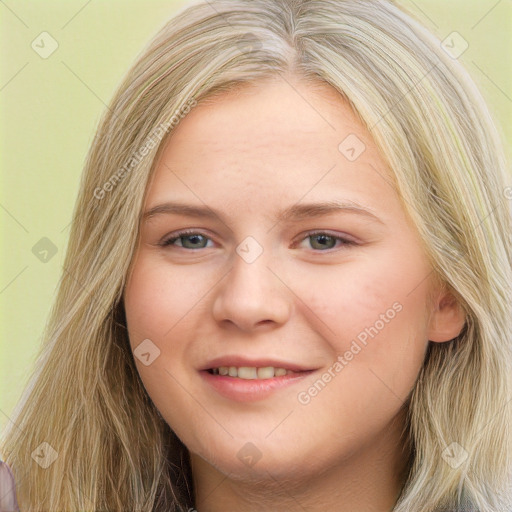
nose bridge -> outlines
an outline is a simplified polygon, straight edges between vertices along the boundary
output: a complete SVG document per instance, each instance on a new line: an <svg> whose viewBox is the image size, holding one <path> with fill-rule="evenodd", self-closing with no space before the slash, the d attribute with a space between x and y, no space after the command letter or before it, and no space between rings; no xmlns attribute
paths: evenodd
<svg viewBox="0 0 512 512"><path fill-rule="evenodd" d="M271 249L266 247L252 236L248 236L238 244L232 256L232 266L216 296L214 306L214 315L218 322L228 320L245 330L249 329L260 323L271 321L278 323L283 323L289 315L291 309L290 298L286 292L286 288L276 276L271 268L271 263L276 261Z"/></svg>
<svg viewBox="0 0 512 512"><path fill-rule="evenodd" d="M262 236L259 237L261 244L254 236L248 236L240 242L236 248L232 260L232 270L228 278L229 285L232 289L231 292L235 294L242 300L248 301L248 299L255 301L262 299L258 295L270 293L275 287L275 277L268 267L274 259L269 243L262 240Z"/></svg>
<svg viewBox="0 0 512 512"><path fill-rule="evenodd" d="M268 245L264 248L256 239L251 236L243 240L236 248L236 255L233 255L233 268L232 273L234 279L238 280L238 284L257 288L264 292L269 286L269 281L273 276L269 269L270 263L274 258ZM253 295L258 290L253 289Z"/></svg>

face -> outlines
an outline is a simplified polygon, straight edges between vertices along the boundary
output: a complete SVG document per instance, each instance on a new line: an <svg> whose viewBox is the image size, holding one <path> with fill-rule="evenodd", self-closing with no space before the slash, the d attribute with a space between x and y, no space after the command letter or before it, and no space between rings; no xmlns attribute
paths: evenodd
<svg viewBox="0 0 512 512"><path fill-rule="evenodd" d="M155 406L190 451L194 468L208 467L240 479L269 474L288 476L311 474L333 467L377 445L389 432L417 378L429 339L439 342L457 335L443 321L443 307L429 304L429 294L437 295L429 277L431 269L418 236L392 185L392 176L369 134L341 97L327 85L293 84L278 79L219 95L213 102L196 106L177 126L159 159L148 190L140 236L124 295L130 342L140 376Z"/></svg>

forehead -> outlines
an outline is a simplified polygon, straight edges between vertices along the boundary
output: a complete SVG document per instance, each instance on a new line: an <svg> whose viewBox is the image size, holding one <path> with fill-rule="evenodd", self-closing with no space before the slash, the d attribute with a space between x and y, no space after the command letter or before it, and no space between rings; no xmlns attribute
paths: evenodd
<svg viewBox="0 0 512 512"><path fill-rule="evenodd" d="M169 138L158 162L148 195L150 202L167 199L170 194L184 194L189 198L202 199L222 205L238 200L246 209L254 200L254 206L265 207L260 198L265 197L269 203L295 202L306 195L308 200L325 199L325 193L343 193L350 199L365 202L377 201L383 205L395 198L391 175L370 134L341 95L329 85L320 83L313 84L276 79L255 85L240 87L213 97L193 108L181 121Z"/></svg>
<svg viewBox="0 0 512 512"><path fill-rule="evenodd" d="M223 149L227 143L235 143L247 149L256 147L272 149L273 152L278 152L280 148L295 144L300 139L305 139L315 143L322 139L326 142L322 146L333 145L346 130L358 131L362 137L368 135L355 114L341 94L328 84L320 82L307 83L285 78L277 78L249 85L239 85L232 90L207 98L192 110L177 127L171 137L177 144L185 143L191 138L213 149L218 147Z"/></svg>

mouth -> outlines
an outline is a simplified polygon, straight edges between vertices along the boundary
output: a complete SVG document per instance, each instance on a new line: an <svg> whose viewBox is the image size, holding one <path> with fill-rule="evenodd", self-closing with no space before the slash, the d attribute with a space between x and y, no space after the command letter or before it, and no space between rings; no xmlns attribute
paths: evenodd
<svg viewBox="0 0 512 512"><path fill-rule="evenodd" d="M239 402L248 402L257 401L280 395L279 391L291 386L313 373L316 369L303 368L299 366L282 362L274 362L274 366L268 361L248 365L247 362L237 365L234 358L230 358L231 364L214 362L198 371L209 389L232 401Z"/></svg>

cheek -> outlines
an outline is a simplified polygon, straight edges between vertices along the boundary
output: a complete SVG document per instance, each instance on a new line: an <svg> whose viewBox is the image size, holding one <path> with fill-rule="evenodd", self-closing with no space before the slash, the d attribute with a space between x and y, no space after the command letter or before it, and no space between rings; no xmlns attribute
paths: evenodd
<svg viewBox="0 0 512 512"><path fill-rule="evenodd" d="M129 339L138 372L151 399L169 424L178 427L178 431L186 431L186 427L179 428L183 422L196 421L200 425L202 421L190 394L182 392L184 388L192 390L187 373L189 369L182 367L180 363L184 360L188 341L187 334L191 327L188 323L193 316L191 312L201 305L197 303L202 294L187 279L183 279L178 272L170 273L166 267L153 260L140 258L133 270L125 289L124 300ZM156 350L157 355L147 366L137 356L137 347L144 341L149 339L153 345L149 345L149 352ZM189 410L188 419L184 421L182 410ZM172 350L169 343L172 339Z"/></svg>
<svg viewBox="0 0 512 512"><path fill-rule="evenodd" d="M390 331L389 326L402 329L408 327L421 329L426 327L426 300L427 287L426 278L431 271L420 253L406 257L398 251L380 251L378 255L370 254L355 258L345 264L326 267L309 268L300 272L300 279L296 278L294 290L302 301L297 301L298 306L302 308L300 313L307 316L311 322L324 325L326 337L341 341L354 338L360 333L375 325L379 331Z"/></svg>
<svg viewBox="0 0 512 512"><path fill-rule="evenodd" d="M186 317L186 312L191 307L186 303L190 295L186 293L176 293L182 288L176 275L171 276L170 272L162 272L162 266L147 259L139 258L133 270L125 289L124 299L126 318L130 344L138 371L152 399L157 403L162 390L168 387L170 376L166 370L172 370L169 364L179 356L182 349L179 343L175 343L172 351L168 350L166 339L184 326ZM138 357L139 346L146 346L152 361L146 365L143 359Z"/></svg>
<svg viewBox="0 0 512 512"><path fill-rule="evenodd" d="M394 394L405 400L414 383L422 365L427 344L427 314L426 303L428 266L420 254L403 256L391 252L378 259L360 259L345 266L332 267L332 272L318 271L310 276L300 291L304 304L300 314L308 318L309 325L315 325L322 334L333 361L342 356L343 369L337 372L333 369L336 375L345 376L331 380L338 382L332 388L344 389L352 397L365 395L366 403L381 400L385 394L391 399Z"/></svg>
<svg viewBox="0 0 512 512"><path fill-rule="evenodd" d="M205 289L208 285L208 280L202 278L199 272L194 270L192 265L184 270L178 271L172 269L160 261L155 261L150 258L140 258L131 275L126 287L124 298L128 329L133 335L132 344L141 337L159 340L163 343L165 339L177 330L185 329L196 310L201 308L201 298L205 293Z"/></svg>

